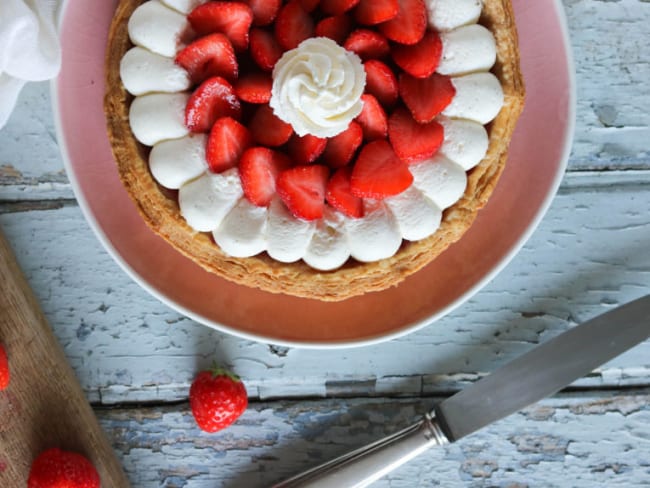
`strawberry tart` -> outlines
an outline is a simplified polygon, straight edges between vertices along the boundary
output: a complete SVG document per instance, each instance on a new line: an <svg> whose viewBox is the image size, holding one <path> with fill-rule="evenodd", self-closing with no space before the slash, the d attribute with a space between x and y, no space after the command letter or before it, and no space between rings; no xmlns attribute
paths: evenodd
<svg viewBox="0 0 650 488"><path fill-rule="evenodd" d="M109 34L105 106L109 136L121 179L147 224L174 247L207 270L234 282L278 293L334 301L393 286L432 261L467 230L491 194L505 165L510 138L523 106L524 92L511 0L252 0L228 1L182 0L120 0Z"/></svg>

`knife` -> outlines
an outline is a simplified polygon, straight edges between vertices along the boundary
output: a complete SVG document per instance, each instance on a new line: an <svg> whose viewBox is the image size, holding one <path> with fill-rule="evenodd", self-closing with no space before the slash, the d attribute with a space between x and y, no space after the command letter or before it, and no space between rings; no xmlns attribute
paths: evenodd
<svg viewBox="0 0 650 488"><path fill-rule="evenodd" d="M440 403L419 422L399 432L349 453L278 484L273 488L363 488L432 447L454 442L482 428L554 393L603 364L650 337L650 294L592 319L563 333L508 363L495 372Z"/></svg>

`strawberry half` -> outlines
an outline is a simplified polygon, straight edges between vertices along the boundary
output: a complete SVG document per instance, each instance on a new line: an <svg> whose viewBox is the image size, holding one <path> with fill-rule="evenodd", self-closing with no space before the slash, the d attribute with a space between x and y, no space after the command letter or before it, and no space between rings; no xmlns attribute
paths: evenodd
<svg viewBox="0 0 650 488"><path fill-rule="evenodd" d="M249 40L249 31L254 18L253 10L246 3L236 2L211 1L198 6L190 12L187 18L194 31L200 36L204 36L212 33L219 32L226 35L236 50L242 51L247 49Z"/></svg>
<svg viewBox="0 0 650 488"><path fill-rule="evenodd" d="M379 59L388 55L390 51L390 47L386 37L379 33L368 29L357 29L351 33L344 43L344 48L355 53L364 61L371 59Z"/></svg>
<svg viewBox="0 0 650 488"><path fill-rule="evenodd" d="M315 220L321 218L324 210L326 185L329 177L329 169L322 165L311 165L307 166L298 166L284 171L277 180L277 192L289 210L295 217L307 220Z"/></svg>
<svg viewBox="0 0 650 488"><path fill-rule="evenodd" d="M220 76L229 80L235 80L238 75L238 64L232 44L224 34L220 33L216 33L200 38L193 42L177 53L175 60L177 64L184 68L189 74L192 83L198 84L210 77L216 76Z"/></svg>
<svg viewBox="0 0 650 488"><path fill-rule="evenodd" d="M321 158L323 162L332 168L339 168L348 164L352 159L356 151L360 146L363 140L363 129L359 123L352 121L345 131L329 139Z"/></svg>
<svg viewBox="0 0 650 488"><path fill-rule="evenodd" d="M308 12L312 12L314 10L319 6L320 0L299 0L304 10Z"/></svg>
<svg viewBox="0 0 650 488"><path fill-rule="evenodd" d="M363 109L359 116L355 119L362 128L365 141L372 141L378 139L384 139L387 135L387 115L375 96L366 93L361 96L363 104Z"/></svg>
<svg viewBox="0 0 650 488"><path fill-rule="evenodd" d="M275 65L282 55L283 51L273 34L263 29L255 28L250 31L250 54L254 62L264 71L272 71Z"/></svg>
<svg viewBox="0 0 650 488"><path fill-rule="evenodd" d="M430 122L448 106L457 92L449 77L435 73L431 76L427 78L417 78L405 73L401 73L398 83L400 96L411 112L415 120L421 123Z"/></svg>
<svg viewBox="0 0 650 488"><path fill-rule="evenodd" d="M185 121L186 125L191 132L209 132L217 119L223 117L231 117L235 119L239 119L241 112L241 105L232 87L228 81L220 77L212 77L203 82L194 92L190 97L186 106L185 117Z"/></svg>
<svg viewBox="0 0 650 488"><path fill-rule="evenodd" d="M239 0L249 5L253 13L253 25L258 26L265 26L270 24L275 20L283 0Z"/></svg>
<svg viewBox="0 0 650 488"><path fill-rule="evenodd" d="M403 161L409 163L417 162L433 156L439 149L443 143L444 135L444 130L442 125L435 121L423 124L416 122L411 115L409 111L404 108L399 108L391 114L388 123L388 133L389 139L397 156Z"/></svg>
<svg viewBox="0 0 650 488"><path fill-rule="evenodd" d="M400 160L387 140L379 140L367 144L360 152L353 169L351 179L351 190L354 195L363 198L381 199L401 193L412 184L413 178L407 164Z"/></svg>
<svg viewBox="0 0 650 488"><path fill-rule="evenodd" d="M280 174L291 166L289 158L284 154L265 147L254 147L248 149L242 154L239 164L240 179L245 197L253 204L259 206L268 206L276 192L276 183Z"/></svg>
<svg viewBox="0 0 650 488"><path fill-rule="evenodd" d="M398 0L361 0L358 5L355 11L355 19L360 23L366 25L375 25L392 19L396 17L399 11L399 5Z"/></svg>
<svg viewBox="0 0 650 488"><path fill-rule="evenodd" d="M433 31L427 31L421 41L413 45L407 45L395 44L392 48L391 52L394 62L405 71L415 77L420 78L426 78L433 74L438 67L442 53L443 48L441 39L437 32Z"/></svg>
<svg viewBox="0 0 650 488"><path fill-rule="evenodd" d="M311 16L303 7L299 0L292 0L282 7L277 17L275 25L275 32L276 38L280 46L285 50L290 50L296 48L302 41L313 36L314 30L314 22Z"/></svg>
<svg viewBox="0 0 650 488"><path fill-rule="evenodd" d="M326 189L326 200L330 206L350 217L355 218L360 218L364 216L363 205L363 200L352 193L351 186L351 177L352 171L351 167L347 166L337 170L328 182Z"/></svg>
<svg viewBox="0 0 650 488"><path fill-rule="evenodd" d="M252 145L253 141L252 136L247 128L231 117L221 117L215 122L210 133L206 147L206 156L209 167L212 172L219 173L231 168L237 166L242 155L245 150Z"/></svg>
<svg viewBox="0 0 650 488"><path fill-rule="evenodd" d="M271 75L267 73L259 73L251 72L238 79L234 86L235 93L239 99L246 102L255 104L268 103L271 98L272 87L273 81Z"/></svg>
<svg viewBox="0 0 650 488"><path fill-rule="evenodd" d="M379 102L385 107L391 107L397 101L398 95L398 82L392 70L384 63L378 60L369 60L364 63L364 67L366 74L366 92L376 97Z"/></svg>
<svg viewBox="0 0 650 488"><path fill-rule="evenodd" d="M353 25L351 18L345 15L326 17L316 24L315 31L315 37L327 37L342 45L349 35L352 29Z"/></svg>
<svg viewBox="0 0 650 488"><path fill-rule="evenodd" d="M397 15L392 19L379 25L379 30L389 39L399 43L408 45L415 44L422 39L426 30L428 21L426 5L423 0L399 0L399 10Z"/></svg>
<svg viewBox="0 0 650 488"><path fill-rule="evenodd" d="M328 142L326 138L321 138L308 134L302 137L294 134L288 142L287 149L289 155L294 165L304 165L313 163L323 152Z"/></svg>
<svg viewBox="0 0 650 488"><path fill-rule="evenodd" d="M278 118L273 112L273 109L268 105L261 105L254 114L250 122L249 127L254 139L258 144L271 147L281 146L287 142L293 133L292 126Z"/></svg>
<svg viewBox="0 0 650 488"><path fill-rule="evenodd" d="M341 15L346 12L357 6L360 0L321 0L319 6L322 11L326 14L336 16Z"/></svg>

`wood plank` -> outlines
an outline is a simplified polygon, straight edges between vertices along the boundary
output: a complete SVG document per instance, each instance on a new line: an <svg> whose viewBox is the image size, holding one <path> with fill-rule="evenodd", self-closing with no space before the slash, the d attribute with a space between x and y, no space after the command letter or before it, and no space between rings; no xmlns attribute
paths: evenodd
<svg viewBox="0 0 650 488"><path fill-rule="evenodd" d="M198 368L207 366L214 358L235 368L246 380L252 397L269 398L300 396L414 395L451 392L569 327L617 305L648 293L650 282L650 254L646 251L650 236L650 173L644 172L621 179L601 173L569 178L537 231L510 265L479 294L442 320L406 337L376 346L339 351L313 351L275 347L242 340L199 326L151 298L125 275L101 247L73 203L53 209L0 213L0 223L90 399L107 404L126 402L171 401L185 398L189 382ZM650 342L645 342L574 385L582 388L650 385Z"/></svg>
<svg viewBox="0 0 650 488"><path fill-rule="evenodd" d="M115 447L134 486L141 488L166 487L264 487L410 425L434 405L437 399L398 400L382 398L370 399L253 403L236 424L218 434L205 434L197 429L186 404L130 410L99 410L98 414ZM552 398L509 417L452 445L431 450L374 485L378 488L401 488L421 486L468 487L538 487L569 486L577 488L647 486L650 482L650 394L646 392L613 396L571 395Z"/></svg>

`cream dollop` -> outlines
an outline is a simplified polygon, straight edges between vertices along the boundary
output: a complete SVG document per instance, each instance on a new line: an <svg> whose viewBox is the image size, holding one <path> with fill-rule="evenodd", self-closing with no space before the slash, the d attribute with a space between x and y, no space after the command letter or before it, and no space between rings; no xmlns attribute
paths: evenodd
<svg viewBox="0 0 650 488"><path fill-rule="evenodd" d="M301 136L309 134L319 137L332 137L344 131L355 117L359 115L363 107L361 99L366 83L366 75L361 59L355 54L346 50L332 40L322 37L306 39L298 47L284 53L273 70L273 83L270 104L276 116L291 125L296 133Z"/></svg>

